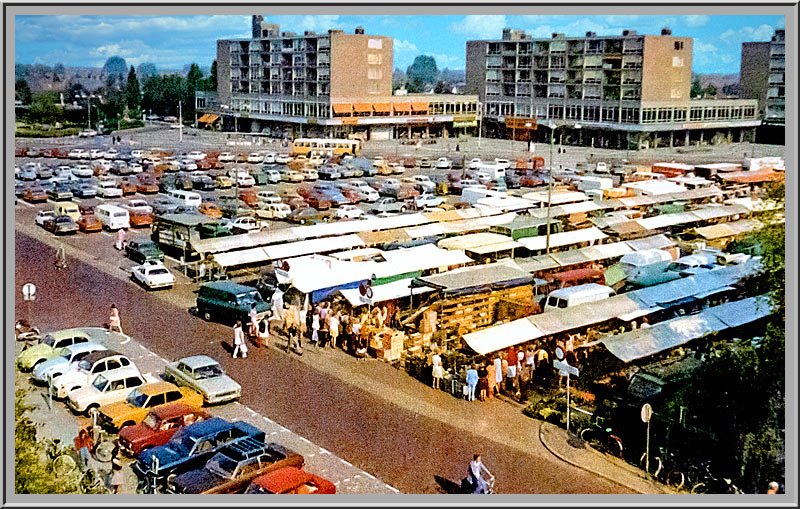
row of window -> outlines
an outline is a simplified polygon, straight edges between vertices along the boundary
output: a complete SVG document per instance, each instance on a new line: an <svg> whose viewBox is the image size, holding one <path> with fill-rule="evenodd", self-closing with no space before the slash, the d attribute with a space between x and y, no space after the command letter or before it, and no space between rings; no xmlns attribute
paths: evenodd
<svg viewBox="0 0 800 509"><path fill-rule="evenodd" d="M272 100L266 100L231 98L231 110L236 111L282 115L331 118L329 117L351 116L349 115L334 115L328 103L312 103ZM439 115L450 114L473 115L477 114L477 103L473 102L430 102L427 112L410 112L401 115ZM362 117L377 116L388 116L389 112L368 112L366 113L353 113L352 116Z"/></svg>
<svg viewBox="0 0 800 509"><path fill-rule="evenodd" d="M730 120L752 119L756 119L756 110L755 106L727 106L690 106L688 109L688 119L692 122ZM687 118L687 108L645 108L642 112L642 123L658 123L685 122Z"/></svg>
<svg viewBox="0 0 800 509"><path fill-rule="evenodd" d="M570 41L562 40L527 42L508 41L504 42L490 42L485 45L487 55L495 55L503 53L535 54L552 53L590 53L606 53L617 54L621 52L630 54L643 51L643 43L641 39L623 41L610 39L608 40L574 40ZM679 43L682 49L683 42L676 42L676 51Z"/></svg>

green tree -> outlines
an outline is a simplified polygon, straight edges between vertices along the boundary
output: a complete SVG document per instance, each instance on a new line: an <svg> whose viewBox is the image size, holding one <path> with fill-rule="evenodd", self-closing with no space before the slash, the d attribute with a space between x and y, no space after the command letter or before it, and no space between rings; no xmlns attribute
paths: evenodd
<svg viewBox="0 0 800 509"><path fill-rule="evenodd" d="M63 120L63 112L61 108L56 105L57 97L56 92L44 92L33 95L30 110L30 116L32 121L36 123L53 124Z"/></svg>
<svg viewBox="0 0 800 509"><path fill-rule="evenodd" d="M705 97L710 97L712 98L717 96L718 92L717 88L714 85L710 84L702 91L702 96Z"/></svg>
<svg viewBox="0 0 800 509"><path fill-rule="evenodd" d="M409 92L422 92L425 85L433 85L436 81L438 72L435 60L432 56L424 55L418 55L415 59L411 66L408 67L406 73L409 84Z"/></svg>
<svg viewBox="0 0 800 509"><path fill-rule="evenodd" d="M103 73L112 79L114 85L121 83L128 69L124 58L117 56L112 56L107 59L103 67Z"/></svg>
<svg viewBox="0 0 800 509"><path fill-rule="evenodd" d="M158 75L157 69L154 63L148 62L139 65L137 71L137 75L143 84L148 78L153 77Z"/></svg>
<svg viewBox="0 0 800 509"><path fill-rule="evenodd" d="M135 69L132 65L128 74L125 92L125 96L126 104L129 110L136 111L138 112L141 105L141 96L139 80L138 79Z"/></svg>
<svg viewBox="0 0 800 509"><path fill-rule="evenodd" d="M211 63L209 82L210 87L209 90L217 90L218 79L217 74L217 63L216 59Z"/></svg>
<svg viewBox="0 0 800 509"><path fill-rule="evenodd" d="M691 98L699 98L701 95L703 91L699 78L695 78L692 83L690 93Z"/></svg>
<svg viewBox="0 0 800 509"><path fill-rule="evenodd" d="M25 79L17 79L15 83L15 97L23 103L21 104L27 105L31 104L32 94L28 84Z"/></svg>

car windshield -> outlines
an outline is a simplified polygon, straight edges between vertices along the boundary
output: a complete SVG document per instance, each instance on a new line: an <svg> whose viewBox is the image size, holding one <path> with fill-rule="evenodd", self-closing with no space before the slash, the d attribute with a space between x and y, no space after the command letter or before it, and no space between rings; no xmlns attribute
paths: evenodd
<svg viewBox="0 0 800 509"><path fill-rule="evenodd" d="M102 375L98 375L95 379L92 385L99 391L102 392L108 384L108 380Z"/></svg>
<svg viewBox="0 0 800 509"><path fill-rule="evenodd" d="M55 339L52 337L54 336L47 334L42 341L43 344L53 347L55 343Z"/></svg>
<svg viewBox="0 0 800 509"><path fill-rule="evenodd" d="M194 372L195 379L200 380L218 377L223 375L224 373L220 366L215 364L216 365L210 365L197 368Z"/></svg>
<svg viewBox="0 0 800 509"><path fill-rule="evenodd" d="M159 428L160 422L158 418L154 414L150 413L145 418L143 421L144 425L152 430L156 430Z"/></svg>
<svg viewBox="0 0 800 509"><path fill-rule="evenodd" d="M154 269L149 272L150 275L159 275L168 274L168 272L166 269L162 268L156 268L158 269Z"/></svg>
<svg viewBox="0 0 800 509"><path fill-rule="evenodd" d="M147 400L147 395L143 393L138 389L134 389L128 396L126 399L127 402L133 406L142 408Z"/></svg>
<svg viewBox="0 0 800 509"><path fill-rule="evenodd" d="M222 477L232 479L234 475L237 466L237 462L221 453L218 453L210 459L206 465L206 468L210 471Z"/></svg>
<svg viewBox="0 0 800 509"><path fill-rule="evenodd" d="M66 347L59 350L59 355L64 358L68 360L71 356L71 351L67 348Z"/></svg>

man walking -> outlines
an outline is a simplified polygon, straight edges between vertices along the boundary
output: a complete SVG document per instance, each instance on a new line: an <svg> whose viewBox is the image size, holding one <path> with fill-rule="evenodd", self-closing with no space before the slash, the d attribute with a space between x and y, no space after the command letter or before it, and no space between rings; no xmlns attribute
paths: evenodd
<svg viewBox="0 0 800 509"><path fill-rule="evenodd" d="M478 372L475 366L473 365L466 371L466 379L468 387L468 401L474 401L476 389L479 378Z"/></svg>
<svg viewBox="0 0 800 509"><path fill-rule="evenodd" d="M232 357L237 359L237 355L241 352L243 358L247 358L247 346L246 346L244 333L242 327L242 323L239 319L234 327L234 349Z"/></svg>

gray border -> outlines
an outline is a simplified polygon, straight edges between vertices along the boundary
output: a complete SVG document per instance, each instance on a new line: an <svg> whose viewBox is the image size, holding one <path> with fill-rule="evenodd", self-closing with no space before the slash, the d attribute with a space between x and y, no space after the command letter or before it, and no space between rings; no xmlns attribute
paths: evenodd
<svg viewBox="0 0 800 509"><path fill-rule="evenodd" d="M578 4L571 2L538 6L534 4L522 5L439 4L438 6L411 4L389 6L328 4L322 5L299 1L278 6L261 4L220 6L186 4L166 6L142 5L31 5L7 4L3 5L6 37L4 58L6 122L4 126L7 169L14 166L14 109L13 76L14 54L14 15L36 14L133 15L170 15L203 14L396 14L432 15L497 14L499 9L505 14L573 14L577 15L632 14L656 15L719 14L721 6L725 14L784 14L787 36L787 118L785 158L790 171L787 177L787 260L797 260L797 175L797 106L797 51L798 5L794 3L759 4L722 1L673 5L663 5L626 2L612 6ZM506 495L472 498L444 495L363 496L343 495L335 498L335 503L326 504L278 500L281 505L434 505L601 505L605 506L650 505L699 505L697 497L664 498L657 495L575 495ZM786 276L791 281L787 294L787 337L791 339L786 346L787 396L786 409L786 452L786 495L765 499L754 494L735 498L737 504L797 506L797 356L797 316L793 311L797 309L796 265L789 264ZM7 427L5 435L5 461L3 503L10 506L47 505L80 506L137 506L142 504L199 505L215 505L220 500L194 496L184 497L133 495L124 497L104 496L76 496L66 499L45 495L14 495L13 490L13 428ZM3 321L8 334L13 328L15 290L14 281L14 210L6 192L13 187L13 177L8 171L3 181L5 260L5 303ZM7 369L15 351L11 342L6 341L4 359L6 390L4 425L10 426L13 413L13 370ZM732 501L729 496L703 496L704 505L729 505ZM225 497L225 505L260 506L265 504L243 503L249 497Z"/></svg>

